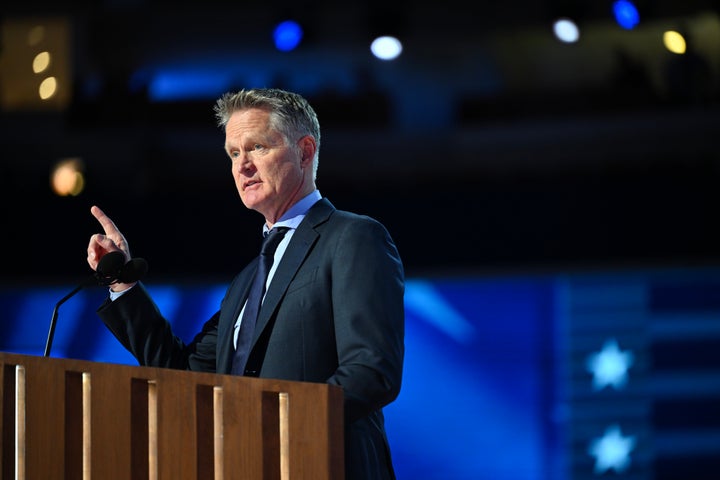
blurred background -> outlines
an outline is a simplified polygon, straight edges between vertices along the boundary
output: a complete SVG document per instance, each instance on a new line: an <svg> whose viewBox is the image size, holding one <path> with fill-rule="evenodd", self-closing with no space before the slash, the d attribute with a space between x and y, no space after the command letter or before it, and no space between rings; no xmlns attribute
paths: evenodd
<svg viewBox="0 0 720 480"><path fill-rule="evenodd" d="M317 110L323 130L318 187L337 207L373 216L386 224L399 247L407 272L408 369L402 395L386 412L400 479L574 479L613 476L624 478L713 478L720 468L720 234L715 226L720 210L720 11L717 1L638 1L392 2L258 2L117 0L64 2L5 0L0 8L0 250L6 254L0 273L0 350L41 354L53 305L90 273L85 260L88 237L100 229L88 209L95 203L105 210L128 238L133 254L149 261L148 283L166 314L187 341L217 305L229 280L258 250L261 216L244 208L235 189L212 107L222 92L249 87L280 87L303 93ZM88 288L62 306L54 355L134 364L93 316L106 292Z"/></svg>

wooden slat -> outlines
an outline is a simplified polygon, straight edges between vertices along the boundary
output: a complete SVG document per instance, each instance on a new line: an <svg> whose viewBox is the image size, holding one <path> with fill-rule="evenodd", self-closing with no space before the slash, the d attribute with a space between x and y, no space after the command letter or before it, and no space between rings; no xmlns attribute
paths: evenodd
<svg viewBox="0 0 720 480"><path fill-rule="evenodd" d="M26 369L21 365L17 365L15 373L15 454L14 462L15 468L15 480L24 480L26 477L26 419L27 412L26 397Z"/></svg>
<svg viewBox="0 0 720 480"><path fill-rule="evenodd" d="M47 480L71 478L156 479L197 479L202 472L202 478L262 480L278 478L297 480L340 480L344 477L342 390L336 386L171 370L12 354L0 352L2 445L2 478L15 478L17 468L23 478ZM24 429L15 429L17 402L24 404ZM15 381L18 364L22 366L24 380L22 390ZM9 424L13 424L12 435L7 434Z"/></svg>
<svg viewBox="0 0 720 480"><path fill-rule="evenodd" d="M289 429L289 396L287 392L281 392L278 394L279 438L280 474L280 480L289 480L290 476L290 464Z"/></svg>
<svg viewBox="0 0 720 480"><path fill-rule="evenodd" d="M92 463L91 457L92 453L92 408L91 385L91 375L85 371L82 375L82 476L83 480L90 480L92 475L92 471L91 467Z"/></svg>
<svg viewBox="0 0 720 480"><path fill-rule="evenodd" d="M224 430L223 407L223 387L213 387L213 432L214 430L213 442L214 476L215 480L224 480L224 472L223 468L224 462Z"/></svg>
<svg viewBox="0 0 720 480"><path fill-rule="evenodd" d="M147 382L147 427L148 439L147 444L148 466L148 480L158 480L160 472L160 455L159 451L160 433L158 423L158 390L156 381L152 380ZM179 450L177 451L182 455L183 451ZM172 445L169 441L167 445Z"/></svg>

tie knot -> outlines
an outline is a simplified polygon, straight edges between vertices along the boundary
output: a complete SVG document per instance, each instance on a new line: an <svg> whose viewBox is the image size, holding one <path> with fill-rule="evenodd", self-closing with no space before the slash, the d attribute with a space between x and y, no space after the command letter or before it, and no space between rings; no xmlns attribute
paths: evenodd
<svg viewBox="0 0 720 480"><path fill-rule="evenodd" d="M261 255L265 256L274 254L274 252L287 231L289 230L289 227L275 227L270 230L267 233L264 237L261 250Z"/></svg>

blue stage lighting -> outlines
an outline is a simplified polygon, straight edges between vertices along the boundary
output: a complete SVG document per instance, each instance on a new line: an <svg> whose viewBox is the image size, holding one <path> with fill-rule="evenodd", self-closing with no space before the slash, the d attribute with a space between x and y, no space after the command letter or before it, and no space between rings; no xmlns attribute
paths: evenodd
<svg viewBox="0 0 720 480"><path fill-rule="evenodd" d="M634 28L639 22L640 18L639 13L635 5L630 0L618 0L613 3L613 13L617 22L622 28L630 30Z"/></svg>
<svg viewBox="0 0 720 480"><path fill-rule="evenodd" d="M290 51L296 48L299 44L303 36L303 30L297 22L290 20L281 22L277 25L273 33L274 42L277 49L283 51Z"/></svg>
<svg viewBox="0 0 720 480"><path fill-rule="evenodd" d="M151 101L171 101L216 98L229 88L231 83L230 77L225 73L218 73L199 66L159 70L153 74L149 81L148 90L148 95Z"/></svg>

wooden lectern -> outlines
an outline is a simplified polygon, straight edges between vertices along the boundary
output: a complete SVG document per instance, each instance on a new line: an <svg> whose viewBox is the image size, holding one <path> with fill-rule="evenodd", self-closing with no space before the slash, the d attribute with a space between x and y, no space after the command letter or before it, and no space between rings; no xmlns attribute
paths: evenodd
<svg viewBox="0 0 720 480"><path fill-rule="evenodd" d="M0 352L0 422L2 426L0 470L3 479L39 480L62 479L139 480L143 479L336 480L344 478L344 446L342 390L334 385L264 379L4 353Z"/></svg>

